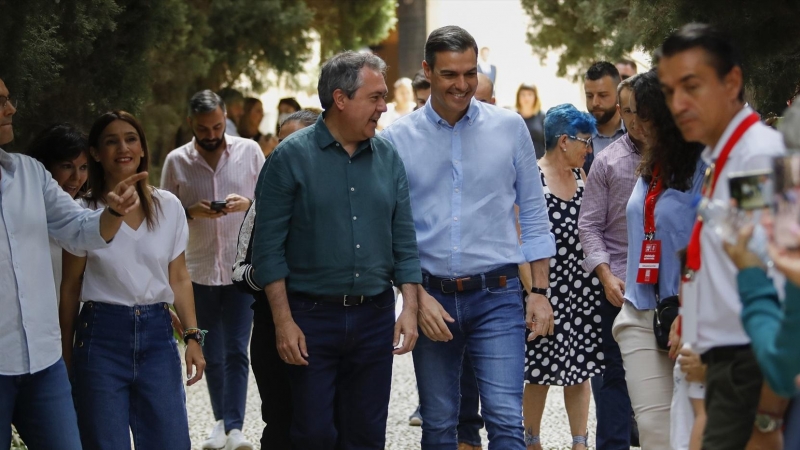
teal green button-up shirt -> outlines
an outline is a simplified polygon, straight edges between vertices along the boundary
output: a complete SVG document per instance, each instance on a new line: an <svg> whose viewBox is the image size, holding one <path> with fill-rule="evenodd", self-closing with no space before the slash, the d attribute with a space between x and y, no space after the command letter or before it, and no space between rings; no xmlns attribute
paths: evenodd
<svg viewBox="0 0 800 450"><path fill-rule="evenodd" d="M288 292L322 295L376 295L394 284L421 283L421 272L405 169L396 149L386 139L375 137L361 143L352 157L336 142L321 117L317 123L293 134L279 145L266 162L261 172L256 190L256 220L253 243L253 261L256 282L261 286L285 278Z"/></svg>

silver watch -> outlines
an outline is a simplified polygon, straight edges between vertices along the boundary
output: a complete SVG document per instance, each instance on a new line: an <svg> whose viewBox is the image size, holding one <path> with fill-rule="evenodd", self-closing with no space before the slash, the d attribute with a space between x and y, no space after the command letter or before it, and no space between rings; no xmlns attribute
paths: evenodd
<svg viewBox="0 0 800 450"><path fill-rule="evenodd" d="M767 433L772 432L778 430L782 427L783 423L783 419L776 418L768 414L758 413L755 418L755 422L754 424L757 430L763 433Z"/></svg>

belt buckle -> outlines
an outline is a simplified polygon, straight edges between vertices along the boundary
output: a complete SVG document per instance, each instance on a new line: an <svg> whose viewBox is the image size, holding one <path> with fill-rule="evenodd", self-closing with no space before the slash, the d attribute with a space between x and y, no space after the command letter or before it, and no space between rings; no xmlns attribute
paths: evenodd
<svg viewBox="0 0 800 450"><path fill-rule="evenodd" d="M358 296L343 295L343 306L347 307L348 306L354 306L362 304L364 300L364 295ZM352 301L348 301L348 297L352 297L353 299ZM354 299L359 299L357 300Z"/></svg>

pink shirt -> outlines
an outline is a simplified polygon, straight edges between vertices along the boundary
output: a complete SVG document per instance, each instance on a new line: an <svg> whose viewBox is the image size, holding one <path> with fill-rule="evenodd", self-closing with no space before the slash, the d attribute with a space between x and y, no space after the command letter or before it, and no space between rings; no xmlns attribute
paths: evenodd
<svg viewBox="0 0 800 450"><path fill-rule="evenodd" d="M587 179L578 224L580 239L585 256L582 266L587 272L591 272L602 263L609 264L611 272L618 278L624 281L626 277L627 251L628 245L626 210L627 204L638 178L635 172L642 158L626 133L607 147L595 159Z"/></svg>
<svg viewBox="0 0 800 450"><path fill-rule="evenodd" d="M258 176L265 159L259 146L254 140L225 135L226 147L214 171L196 149L194 140L168 154L162 170L161 188L171 192L178 197L184 207L189 207L202 200L222 201L230 194L236 194L253 199ZM246 212L228 213L219 219L197 219L189 221L189 239L186 251L186 262L192 281L202 285L215 286L232 284L231 275L235 258L238 234Z"/></svg>

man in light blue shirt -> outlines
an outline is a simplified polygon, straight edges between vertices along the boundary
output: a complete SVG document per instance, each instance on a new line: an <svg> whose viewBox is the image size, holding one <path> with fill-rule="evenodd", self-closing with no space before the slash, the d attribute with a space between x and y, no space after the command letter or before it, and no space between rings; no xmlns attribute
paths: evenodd
<svg viewBox="0 0 800 450"><path fill-rule="evenodd" d="M0 313L0 445L0 449L10 444L11 423L15 426L30 450L49 449L72 450L81 448L70 385L61 355L61 340L55 284L52 271L48 235L79 249L94 249L106 246L120 228L125 214L140 204L134 184L148 175L145 171L120 183L107 197L107 208L97 211L90 211L79 206L70 195L63 191L39 162L27 156L7 153L0 148ZM16 103L0 78L0 147L13 140L12 117L16 111Z"/></svg>
<svg viewBox="0 0 800 450"><path fill-rule="evenodd" d="M381 135L395 145L406 167L424 282L419 292L419 322L422 332L413 353L421 403L422 427L422 450L457 447L459 380L462 360L467 353L474 366L484 417L493 448L524 450L522 411L525 325L533 331L527 339L552 333L552 309L547 298L549 258L555 254L555 242L550 227L533 145L527 128L518 114L473 100L477 84L477 46L472 36L460 27L450 26L434 30L427 40L423 68L431 84L431 98L425 106L391 124ZM527 314L523 313L518 263L532 272L534 292L526 298ZM514 204L518 204L522 245L515 227Z"/></svg>

